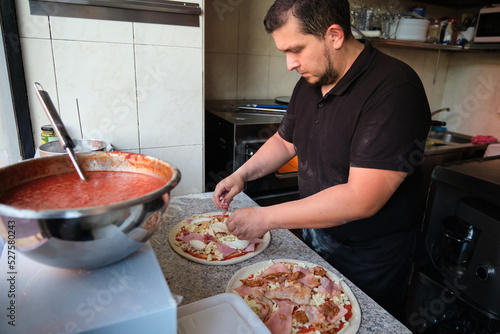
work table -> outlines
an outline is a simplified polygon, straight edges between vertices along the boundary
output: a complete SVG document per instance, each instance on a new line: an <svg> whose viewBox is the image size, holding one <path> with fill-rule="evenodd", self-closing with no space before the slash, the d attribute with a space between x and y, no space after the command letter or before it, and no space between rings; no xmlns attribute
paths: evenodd
<svg viewBox="0 0 500 334"><path fill-rule="evenodd" d="M204 265L187 260L173 251L168 242L168 235L171 229L185 218L197 213L218 212L211 200L212 193L203 193L183 196L172 197L168 208L166 220L150 240L158 261L172 293L182 296L181 306L225 292L226 285L233 275L240 269L255 263L275 259L295 259L315 263L336 274L340 277L344 276L330 265L292 233L287 230L271 230L271 241L269 245L263 252L252 258L241 263L230 265ZM410 333L410 331L346 278L343 278L359 302L362 313L362 321L358 333ZM237 209L257 205L252 199L242 193L237 195L231 204L230 210L233 211Z"/></svg>

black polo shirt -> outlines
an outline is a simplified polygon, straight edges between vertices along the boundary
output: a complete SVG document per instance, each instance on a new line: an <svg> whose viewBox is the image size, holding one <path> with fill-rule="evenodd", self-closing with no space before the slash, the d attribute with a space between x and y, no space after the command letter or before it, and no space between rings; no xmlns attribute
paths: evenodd
<svg viewBox="0 0 500 334"><path fill-rule="evenodd" d="M365 240L390 233L409 229L415 222L421 184L419 171L422 161L425 142L430 125L430 111L424 88L417 74L406 64L375 49L366 40L364 49L347 72L332 90L323 97L320 89L310 86L304 78L300 79L293 92L287 112L279 128L279 133L283 139L294 144L299 164L299 188L302 199L330 187L347 182L349 174L349 167L356 167L380 169L408 172L408 177L385 206L375 216L329 229L323 229L324 232L333 234L337 240L344 242Z"/></svg>

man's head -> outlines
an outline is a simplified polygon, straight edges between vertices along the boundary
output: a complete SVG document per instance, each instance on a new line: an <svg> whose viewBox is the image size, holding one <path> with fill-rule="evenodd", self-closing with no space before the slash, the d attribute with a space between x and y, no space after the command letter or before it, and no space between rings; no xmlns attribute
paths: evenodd
<svg viewBox="0 0 500 334"><path fill-rule="evenodd" d="M305 34L311 34L322 40L330 25L337 24L343 29L346 40L352 37L350 22L350 12L348 0L276 0L269 10L264 20L265 29L268 33L272 33L283 26L291 16L294 16L299 22L301 32Z"/></svg>

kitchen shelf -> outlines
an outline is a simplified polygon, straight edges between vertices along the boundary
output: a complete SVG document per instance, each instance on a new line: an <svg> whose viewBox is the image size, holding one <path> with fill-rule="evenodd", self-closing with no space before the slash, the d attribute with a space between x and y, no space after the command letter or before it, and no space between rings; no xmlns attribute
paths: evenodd
<svg viewBox="0 0 500 334"><path fill-rule="evenodd" d="M409 48L428 49L451 51L454 51L483 50L483 51L490 50L500 50L500 44L498 43L492 44L488 43L484 44L476 44L472 43L464 46L452 45L434 44L422 42L416 42L399 40L389 39L373 38L369 40L374 44L390 46L403 47Z"/></svg>

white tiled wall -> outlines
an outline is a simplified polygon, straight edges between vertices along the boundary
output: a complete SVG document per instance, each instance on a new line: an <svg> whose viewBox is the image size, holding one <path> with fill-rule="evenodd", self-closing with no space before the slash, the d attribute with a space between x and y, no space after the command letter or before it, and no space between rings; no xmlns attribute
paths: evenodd
<svg viewBox="0 0 500 334"><path fill-rule="evenodd" d="M40 103L36 97L33 82L39 82L49 94L71 136L104 140L112 144L116 149L150 155L172 163L182 171L182 181L172 194L179 195L203 191L203 77L204 67L203 46L204 24L201 16L201 27L192 27L42 16L30 16L28 0L17 0L17 10L35 142L40 145L40 126L49 123ZM203 9L204 3L200 0L199 4Z"/></svg>
<svg viewBox="0 0 500 334"><path fill-rule="evenodd" d="M207 1L206 12L206 99L250 99L254 98L263 99L291 95L294 86L300 76L295 72L289 72L286 67L285 57L275 46L272 37L264 31L263 18L274 0L263 0L255 1L243 0L241 1L231 1L235 5L218 6L219 1Z"/></svg>
<svg viewBox="0 0 500 334"><path fill-rule="evenodd" d="M207 1L206 12L206 99L215 99L273 98L285 95L290 95L299 76L294 72L287 72L284 56L275 47L272 39L264 30L263 19L273 0L252 1L248 0L232 1L233 6L216 7L217 1ZM500 78L500 59L496 53L480 52L455 52L404 48L377 46L382 51L406 62L418 73L424 85L432 111L449 106L453 112L439 114L433 119L446 121L448 129L471 135L492 135L500 139ZM461 12L443 7L426 5L428 15L434 17L453 16L460 17ZM383 7L391 4L407 10L416 4L410 1L385 2L374 0L368 0L372 4L380 3Z"/></svg>

